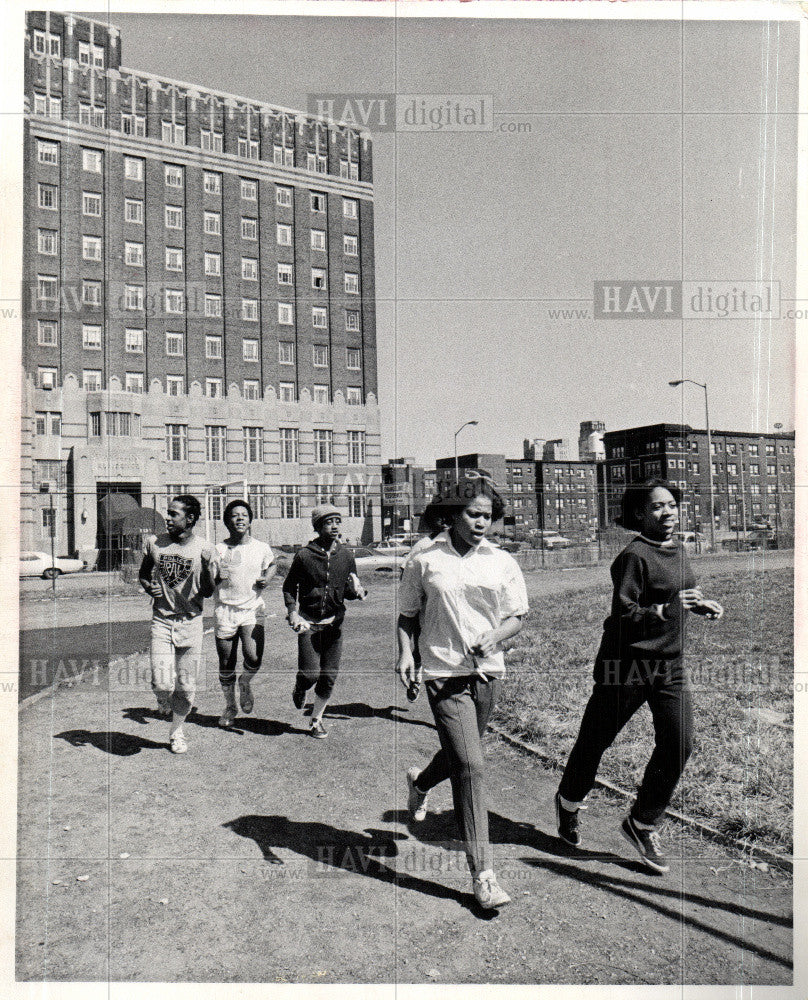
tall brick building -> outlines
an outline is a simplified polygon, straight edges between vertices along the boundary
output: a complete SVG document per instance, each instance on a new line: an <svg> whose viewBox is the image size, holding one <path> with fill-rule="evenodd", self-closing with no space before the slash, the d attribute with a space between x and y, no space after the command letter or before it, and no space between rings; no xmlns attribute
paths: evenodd
<svg viewBox="0 0 808 1000"><path fill-rule="evenodd" d="M130 493L144 507L164 508L167 496L185 489L205 497L209 531L228 495L249 494L257 511L256 534L276 542L302 542L309 533L309 508L329 496L344 508L346 538L379 537L379 420L376 367L372 150L368 134L291 110L122 67L121 36L115 26L66 14L30 12L26 29L23 366L24 370L22 545L44 549L55 530L57 552L87 551L110 544L102 500L110 492Z"/></svg>

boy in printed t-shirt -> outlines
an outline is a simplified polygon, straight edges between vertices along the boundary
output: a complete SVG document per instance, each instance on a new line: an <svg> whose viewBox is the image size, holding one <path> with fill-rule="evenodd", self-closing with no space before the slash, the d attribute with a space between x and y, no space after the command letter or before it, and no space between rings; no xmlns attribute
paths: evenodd
<svg viewBox="0 0 808 1000"><path fill-rule="evenodd" d="M261 666L264 642L264 624L258 621L265 608L262 593L276 572L275 558L269 545L251 537L252 509L246 500L234 500L224 509L223 520L229 531L229 537L217 545L218 569L215 614L215 639L219 662L219 676L226 705L218 724L225 728L232 727L237 714L235 697L236 669L239 641L243 652L243 671L238 680L240 708L247 714L252 713L254 702L250 682Z"/></svg>

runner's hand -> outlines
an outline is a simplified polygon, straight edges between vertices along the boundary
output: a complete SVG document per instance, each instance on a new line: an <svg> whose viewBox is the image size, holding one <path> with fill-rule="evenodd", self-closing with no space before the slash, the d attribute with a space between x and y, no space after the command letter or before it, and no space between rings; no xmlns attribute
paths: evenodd
<svg viewBox="0 0 808 1000"><path fill-rule="evenodd" d="M150 580L146 588L147 591L151 597L155 598L159 598L162 594L162 589L159 583L153 580Z"/></svg>
<svg viewBox="0 0 808 1000"><path fill-rule="evenodd" d="M410 650L403 650L399 657L396 668L400 679L403 685L407 687L417 679L419 673L416 667L412 654Z"/></svg>
<svg viewBox="0 0 808 1000"><path fill-rule="evenodd" d="M484 632L479 635L470 646L470 651L473 655L485 658L489 656L496 651L497 643L491 632Z"/></svg>
<svg viewBox="0 0 808 1000"><path fill-rule="evenodd" d="M692 610L703 602L703 593L699 587L681 590L675 599L678 600L684 610Z"/></svg>
<svg viewBox="0 0 808 1000"><path fill-rule="evenodd" d="M691 610L695 613L703 616L711 620L717 621L722 618L724 611L723 607L719 602L712 600L702 600L698 605Z"/></svg>

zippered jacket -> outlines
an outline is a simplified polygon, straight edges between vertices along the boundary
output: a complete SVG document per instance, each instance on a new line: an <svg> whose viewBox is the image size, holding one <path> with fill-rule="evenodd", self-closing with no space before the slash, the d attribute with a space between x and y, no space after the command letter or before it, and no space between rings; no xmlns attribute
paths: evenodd
<svg viewBox="0 0 808 1000"><path fill-rule="evenodd" d="M358 597L350 580L350 574L357 572L354 554L336 540L328 551L322 547L318 540L314 539L296 553L282 588L284 600L288 612L296 607L301 616L310 621L317 622L334 617L334 624L341 624L345 614L345 599L353 600Z"/></svg>

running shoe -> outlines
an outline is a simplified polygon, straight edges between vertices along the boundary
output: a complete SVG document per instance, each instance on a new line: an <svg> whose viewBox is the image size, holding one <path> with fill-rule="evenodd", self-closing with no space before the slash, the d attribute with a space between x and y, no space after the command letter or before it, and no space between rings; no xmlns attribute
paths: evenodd
<svg viewBox="0 0 808 1000"><path fill-rule="evenodd" d="M420 822L426 818L427 810L428 792L422 792L416 787L415 783L420 774L420 770L417 766L413 766L408 771L406 776L408 785L408 809L410 817L413 821Z"/></svg>
<svg viewBox="0 0 808 1000"><path fill-rule="evenodd" d="M239 700L241 709L245 714L249 714L253 711L254 703L254 697L250 685L250 679L243 674L238 679Z"/></svg>
<svg viewBox="0 0 808 1000"><path fill-rule="evenodd" d="M637 851L645 864L650 868L658 873L665 873L669 871L669 866L667 860L661 850L661 846L658 832L654 829L643 829L638 826L630 814L623 819L621 826L621 832L624 837Z"/></svg>
<svg viewBox="0 0 808 1000"><path fill-rule="evenodd" d="M170 751L174 754L182 754L186 753L188 748L187 743L183 735L179 733L172 735L170 742Z"/></svg>
<svg viewBox="0 0 808 1000"><path fill-rule="evenodd" d="M227 705L219 719L219 726L223 728L231 728L234 724L237 714L235 706Z"/></svg>
<svg viewBox="0 0 808 1000"><path fill-rule="evenodd" d="M493 871L488 870L480 873L473 878L473 890L475 898L480 907L486 910L497 909L511 902L511 898L500 886Z"/></svg>
<svg viewBox="0 0 808 1000"><path fill-rule="evenodd" d="M310 724L309 735L316 739L325 739L328 734L322 724L321 720L317 719Z"/></svg>
<svg viewBox="0 0 808 1000"><path fill-rule="evenodd" d="M570 810L565 808L561 802L559 792L555 793L555 806L558 834L561 839L570 846L577 847L581 844L581 839L578 827L579 810Z"/></svg>

